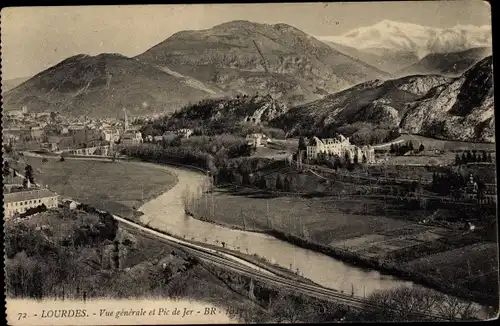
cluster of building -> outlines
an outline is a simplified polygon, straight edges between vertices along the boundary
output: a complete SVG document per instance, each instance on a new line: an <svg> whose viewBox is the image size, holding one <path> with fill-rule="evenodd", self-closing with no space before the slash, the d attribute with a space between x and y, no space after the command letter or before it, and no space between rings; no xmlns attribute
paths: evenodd
<svg viewBox="0 0 500 326"><path fill-rule="evenodd" d="M129 126L128 118L124 108L124 119L78 117L74 118L65 117L58 114L49 112L35 113L29 113L27 108L23 106L22 110L7 111L2 134L4 143L21 150L31 150L43 148L56 153L61 152L79 151L85 155L94 151L107 153L111 151L114 144L119 143L126 145L132 145L142 143L143 139L141 132L133 127ZM51 131L46 132L46 128Z"/></svg>
<svg viewBox="0 0 500 326"><path fill-rule="evenodd" d="M375 154L374 149L370 146L363 146L361 147L351 144L349 138L347 138L342 135L338 135L334 138L320 139L317 137L313 137L311 143L306 148L306 155L308 159L317 159L318 155L322 154L331 155L337 155L342 158L346 157L346 153L352 162L356 155L361 163L362 157L366 158L366 163L371 163L375 162Z"/></svg>

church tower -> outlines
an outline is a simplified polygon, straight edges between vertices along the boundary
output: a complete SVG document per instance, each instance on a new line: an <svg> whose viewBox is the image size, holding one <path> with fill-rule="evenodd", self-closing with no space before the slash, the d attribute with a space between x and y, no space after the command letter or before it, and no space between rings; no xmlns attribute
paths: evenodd
<svg viewBox="0 0 500 326"><path fill-rule="evenodd" d="M127 114L126 112L126 108L123 108L124 116L124 131L127 131L129 129L128 120Z"/></svg>

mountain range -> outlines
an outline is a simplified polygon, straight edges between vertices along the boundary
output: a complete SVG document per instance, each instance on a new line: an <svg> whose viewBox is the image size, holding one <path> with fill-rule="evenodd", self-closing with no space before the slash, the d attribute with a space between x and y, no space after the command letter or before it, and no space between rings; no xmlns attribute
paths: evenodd
<svg viewBox="0 0 500 326"><path fill-rule="evenodd" d="M427 55L459 52L475 48L491 48L492 44L491 26L458 25L451 28L437 28L387 20L383 20L371 26L357 28L339 36L320 36L316 38L326 42L334 48L353 56L388 72L393 73L413 64Z"/></svg>
<svg viewBox="0 0 500 326"><path fill-rule="evenodd" d="M439 74L449 76L458 76L475 64L486 57L492 54L492 49L488 47L480 47L478 48L474 48L459 52L441 53L435 53L429 54L417 62L395 73L398 76L403 76L421 74Z"/></svg>
<svg viewBox="0 0 500 326"><path fill-rule="evenodd" d="M239 94L268 94L288 104L306 103L372 78L386 78L390 75L359 60L340 53L309 35L289 25L283 24L268 25L244 21L231 21L206 30L178 32L152 48L132 59L118 54L103 54L95 56L79 55L69 58L37 75L6 93L4 99L4 108L8 110L25 105L31 110L38 111L51 109L73 114L114 115L125 106L131 114L142 114L161 111L167 113L181 106L208 97Z"/></svg>
<svg viewBox="0 0 500 326"><path fill-rule="evenodd" d="M263 24L246 21L232 21L204 30L178 32L132 59L121 54L77 55L69 58L23 82L3 94L3 109L10 110L26 105L30 111L57 111L70 115L114 116L125 107L131 115L169 114L186 105L208 98L219 99L226 97L255 98L264 104L252 105L262 111L251 112L246 103L241 104L250 120L259 120L262 112L273 125L283 128L292 134L322 131L326 134L343 126L355 133L361 129L403 127L414 132L435 136L492 141L494 128L491 57L483 58L491 53L491 31L483 27L458 27L446 30L401 23L383 21L373 26L352 31L340 37L330 37L327 44L288 24ZM466 126L463 135L456 134L461 122ZM231 113L226 109L216 111L218 115Z"/></svg>
<svg viewBox="0 0 500 326"><path fill-rule="evenodd" d="M271 125L284 129L289 135L310 134L329 134L341 130L351 129L351 135L367 127L388 129L401 127L407 131L439 138L471 141L470 140L494 142L494 119L492 69L492 57L490 56L479 62L460 76L455 78L438 75L415 75L387 81L379 80L369 81L305 105L292 108L286 113L271 121Z"/></svg>

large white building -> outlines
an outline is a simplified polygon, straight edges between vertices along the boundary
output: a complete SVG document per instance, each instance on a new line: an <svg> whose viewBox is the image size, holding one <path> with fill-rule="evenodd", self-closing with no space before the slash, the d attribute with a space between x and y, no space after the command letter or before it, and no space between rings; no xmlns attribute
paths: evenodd
<svg viewBox="0 0 500 326"><path fill-rule="evenodd" d="M337 155L344 159L346 152L347 152L350 158L351 162L357 154L359 162L361 162L364 155L366 158L366 162L371 163L375 162L375 155L374 150L371 146L367 146L359 147L350 143L349 138L347 138L342 135L339 135L334 138L320 139L316 137L313 137L313 141L314 145L310 145L306 147L306 153L308 159L316 159L320 153L324 153L328 155Z"/></svg>
<svg viewBox="0 0 500 326"><path fill-rule="evenodd" d="M53 208L58 206L58 195L52 192L47 189L27 189L29 190L19 191L4 194L4 215L7 219L13 216L17 213L23 213L30 208L34 208L39 206L43 204L48 208Z"/></svg>

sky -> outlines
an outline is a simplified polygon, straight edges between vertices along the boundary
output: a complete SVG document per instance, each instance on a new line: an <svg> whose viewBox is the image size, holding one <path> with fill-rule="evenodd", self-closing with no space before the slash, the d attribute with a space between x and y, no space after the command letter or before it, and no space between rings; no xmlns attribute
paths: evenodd
<svg viewBox="0 0 500 326"><path fill-rule="evenodd" d="M248 20L261 23L288 23L314 36L329 36L340 35L358 27L372 25L382 20L391 20L443 28L459 25L491 25L490 7L488 3L478 0L451 0L449 1L427 1L324 3L252 4L168 5L32 7L17 7L3 8L1 12L2 79L9 79L23 77L29 77L54 65L68 57L78 54L120 53L127 56L134 56L159 43L178 31L206 29L230 20Z"/></svg>

